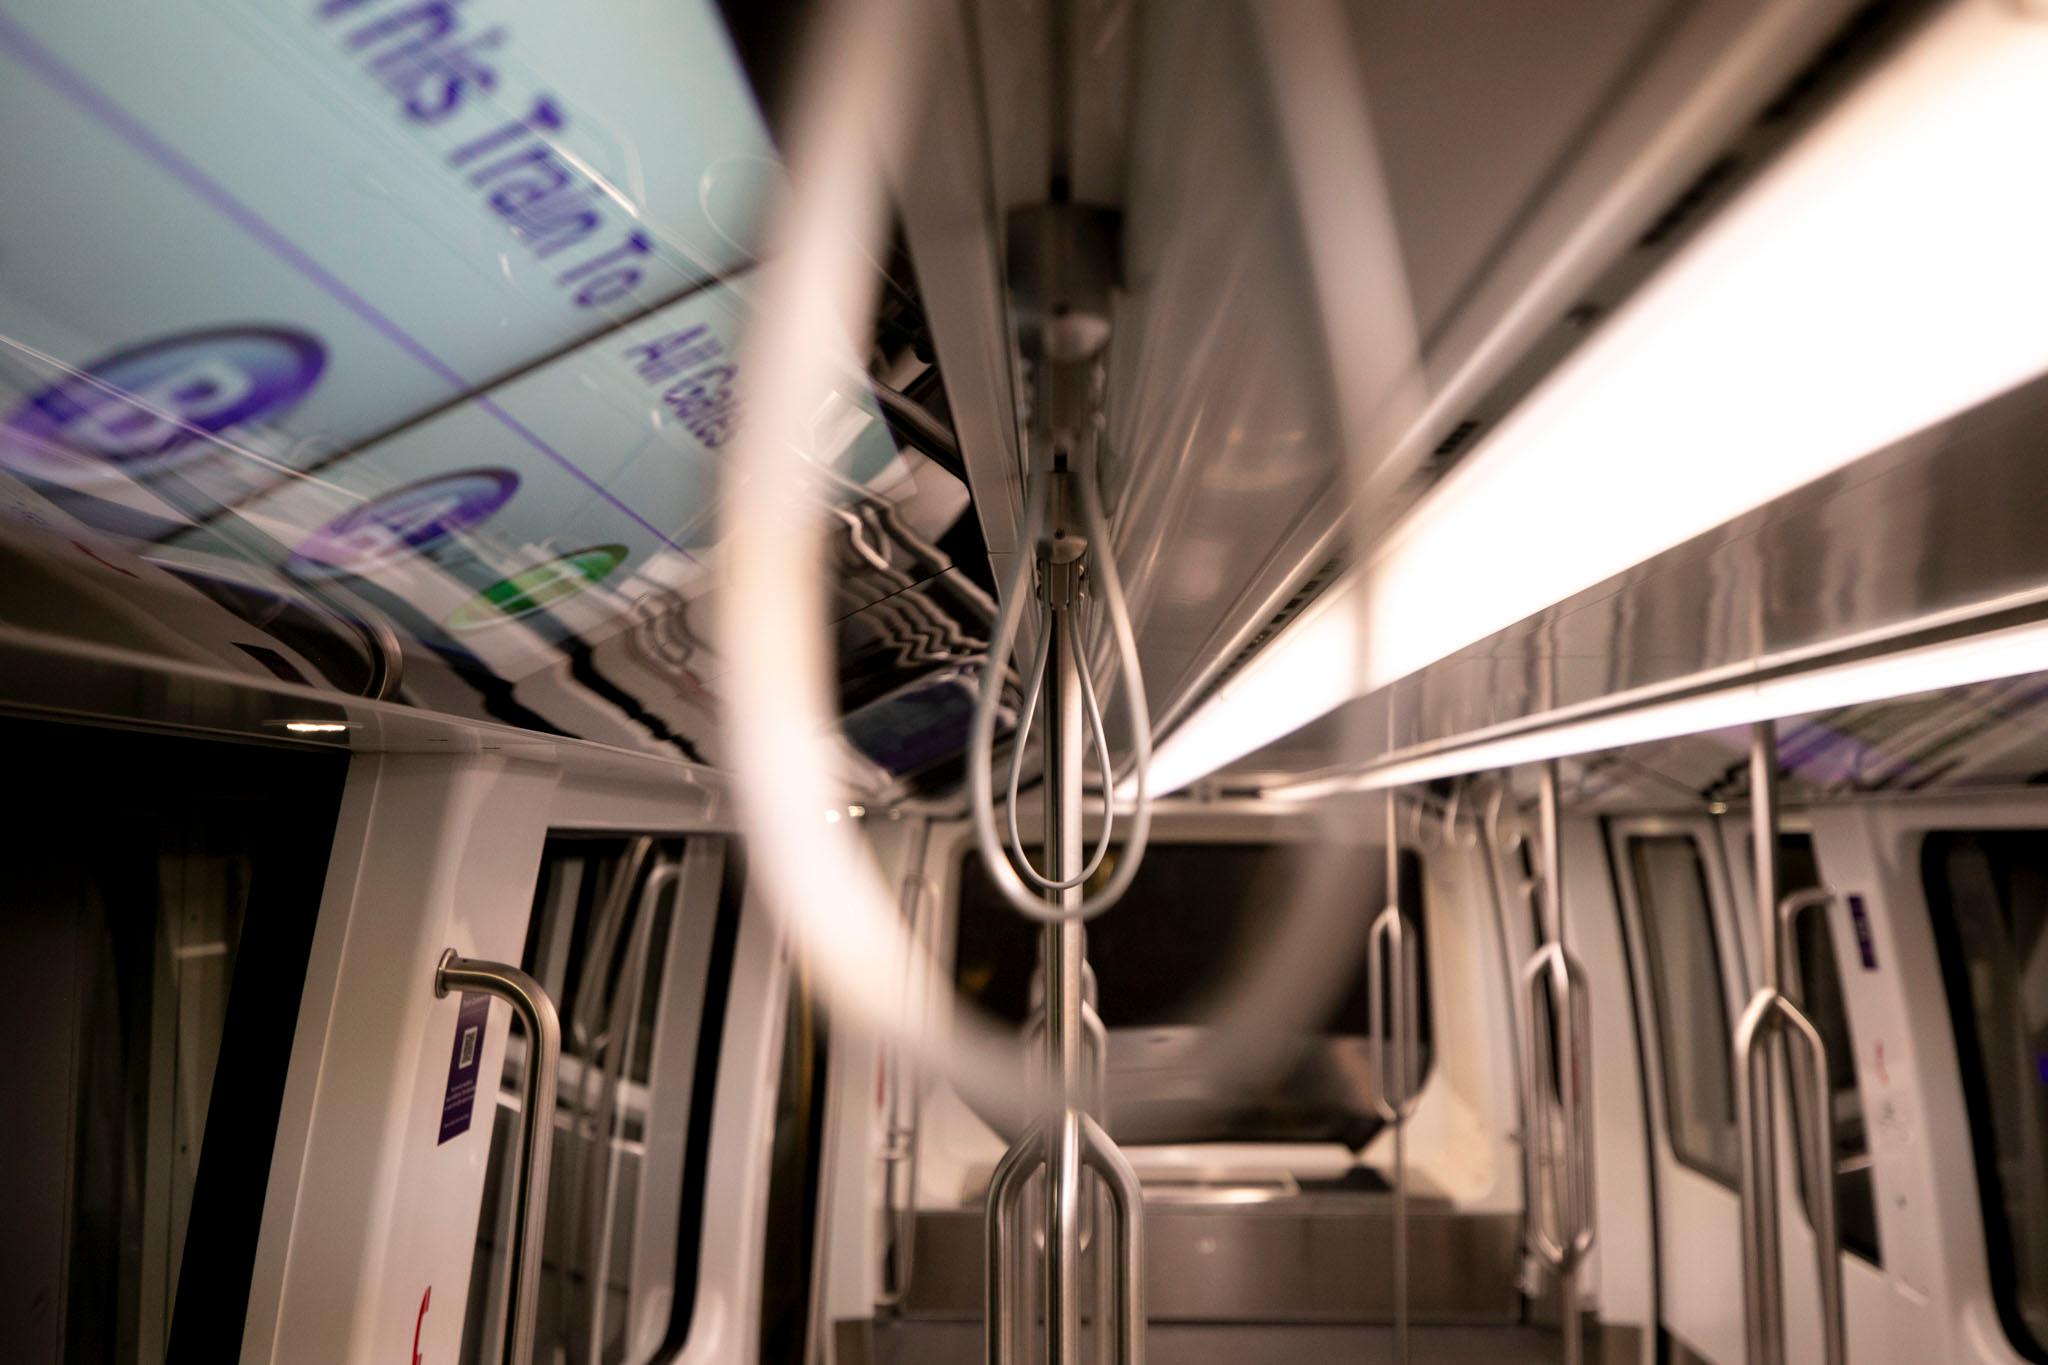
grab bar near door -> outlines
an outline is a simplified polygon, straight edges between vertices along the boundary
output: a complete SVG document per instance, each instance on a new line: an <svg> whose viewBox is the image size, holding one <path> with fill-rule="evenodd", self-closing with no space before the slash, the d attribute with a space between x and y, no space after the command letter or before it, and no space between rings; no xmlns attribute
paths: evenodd
<svg viewBox="0 0 2048 1365"><path fill-rule="evenodd" d="M1395 1356L1400 1365L1407 1365L1411 1352L1409 1313L1406 1122L1415 1109L1420 1080L1419 1027L1419 984L1416 959L1409 946L1409 926L1399 907L1400 847L1397 794L1388 792L1386 812L1387 904L1372 922L1367 935L1367 983L1372 1055L1373 1107L1393 1132L1393 1245Z"/></svg>
<svg viewBox="0 0 2048 1365"><path fill-rule="evenodd" d="M1785 1316L1777 1234L1778 1201L1767 1045L1772 1036L1785 1037L1790 1082L1800 1121L1796 1125L1814 1235L1825 1365L1845 1365L1846 1351L1841 1246L1835 1184L1835 1128L1825 1039L1792 993L1767 984L1754 994L1739 1021L1736 1039L1738 1126L1742 1180L1741 1229L1744 1240L1744 1288L1754 1307L1748 1316L1751 1359L1757 1365L1782 1365ZM1802 913L1831 904L1832 893L1814 888L1788 896L1778 905L1780 977L1797 991L1796 955L1791 932Z"/></svg>
<svg viewBox="0 0 2048 1365"><path fill-rule="evenodd" d="M534 1353L560 1053L560 1026L556 1008L541 985L523 970L505 964L459 957L453 949L445 950L437 965L434 982L436 999L454 992L480 992L506 1001L524 1026L530 1045L522 1079L522 1125L507 1299L508 1330L503 1358L505 1365L531 1365Z"/></svg>
<svg viewBox="0 0 2048 1365"><path fill-rule="evenodd" d="M1595 1241L1590 1085L1592 1072L1590 1006L1584 970L1566 945L1565 898L1563 894L1558 768L1554 760L1542 766L1539 793L1539 871L1541 943L1525 965L1521 977L1525 1195L1528 1245L1557 1275L1565 1365L1579 1365L1584 1353L1577 1280L1580 1267ZM1554 1091L1542 1079L1554 1071L1558 1081ZM1553 1138L1562 1144L1562 1153L1552 1149Z"/></svg>
<svg viewBox="0 0 2048 1365"><path fill-rule="evenodd" d="M1590 1022L1583 968L1562 944L1551 943L1539 948L1524 967L1522 1036L1524 1107L1529 1116L1524 1142L1524 1169L1530 1192L1530 1241L1542 1259L1561 1275L1576 1267L1593 1245L1595 1230L1589 1118ZM1559 1083L1556 1095L1541 1079L1554 1072ZM1553 1018L1562 1039L1553 1037ZM1563 1151L1552 1149L1554 1135ZM1541 1008L1547 996L1551 1010Z"/></svg>

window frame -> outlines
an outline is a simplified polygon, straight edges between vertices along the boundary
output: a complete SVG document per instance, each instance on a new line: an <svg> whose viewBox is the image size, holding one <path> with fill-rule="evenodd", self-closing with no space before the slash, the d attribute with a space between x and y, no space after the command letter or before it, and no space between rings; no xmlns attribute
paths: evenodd
<svg viewBox="0 0 2048 1365"><path fill-rule="evenodd" d="M719 831L646 831L655 843L630 892L637 901L656 867L673 860L677 879L649 911L667 919L647 962L649 986L702 951L701 974L668 978L653 1002L647 1053L649 1072L664 1041L691 1056L690 1071L679 1086L658 1094L633 1073L642 1049L637 1044L619 1081L619 1104L639 1107L639 1137L623 1118L613 1140L646 1148L627 1199L627 1181L619 1180L616 1222L632 1254L625 1275L627 1306L608 1319L607 1340L622 1330L627 1360L652 1362L675 1358L689 1343L701 1294L709 1213L708 1167L746 883L746 857L738 836ZM639 832L551 827L545 839L521 963L558 998L566 1018L574 992L563 988L581 965L581 947L572 940L592 905L600 865L610 864L610 876ZM465 1326L464 1358L496 1349L492 1325L498 1320L499 1248L484 1245L508 1217L499 1165L512 1146L498 1131L516 1123L519 1081L525 1062L525 1039L516 1035L507 1042L504 1070L493 1095L492 1176L481 1205ZM684 1136L675 1166L651 1170L650 1130L680 1128ZM670 1306L658 1340L635 1340L640 1303L666 1297ZM581 1069L565 1038L563 1086L555 1118L559 1138L568 1116L561 1107ZM645 1221L646 1210L657 1205L674 1207L673 1238L667 1235L666 1220ZM563 865L581 859L574 886L562 885ZM577 1230L556 1227L550 1217L548 1244ZM706 922L686 933L686 917ZM579 1313L572 1328L585 1330Z"/></svg>
<svg viewBox="0 0 2048 1365"><path fill-rule="evenodd" d="M1920 893L1938 959L1972 1161L1971 1177L1978 1194L1979 1249L1984 1256L1990 1294L2007 1346L2028 1361L2048 1361L2048 1340L2035 1332L2018 1305L2017 1258L2012 1253L2013 1232L2008 1214L1982 1042L1976 1024L1977 1000L1970 982L1969 961L1952 914L1953 895L1946 883L1938 900L1928 864L1938 840L1982 836L2028 836L2048 840L2048 825L2037 818L2032 822L1930 820L1914 829L1908 842L1912 878Z"/></svg>
<svg viewBox="0 0 2048 1365"><path fill-rule="evenodd" d="M1654 840L1681 840L1691 845L1713 957L1723 1027L1718 1034L1726 1058L1731 1120L1733 1125L1735 1072L1733 1028L1741 1003L1729 986L1747 979L1727 919L1728 910L1709 861L1715 852L1697 830L1684 825L1647 820L1623 823L1614 830L1617 880L1625 884L1639 928L1650 1025L1656 1031L1657 1101L1652 1107L1660 1124L1663 1144L1676 1164L1728 1191L1739 1191L1739 1170L1736 1162L1722 1170L1681 1145L1678 1136L1669 1044L1675 1031L1655 920L1659 911L1646 895L1639 878L1635 854L1637 844Z"/></svg>

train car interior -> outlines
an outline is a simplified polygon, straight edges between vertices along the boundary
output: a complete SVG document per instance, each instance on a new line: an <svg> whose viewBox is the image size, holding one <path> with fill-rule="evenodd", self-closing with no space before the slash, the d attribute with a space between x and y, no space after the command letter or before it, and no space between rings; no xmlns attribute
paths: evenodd
<svg viewBox="0 0 2048 1365"><path fill-rule="evenodd" d="M2048 1362L2048 13L2043 0L605 0L0 0L0 747L18 804L0 826L0 1359L31 1365L2020 1365Z"/></svg>

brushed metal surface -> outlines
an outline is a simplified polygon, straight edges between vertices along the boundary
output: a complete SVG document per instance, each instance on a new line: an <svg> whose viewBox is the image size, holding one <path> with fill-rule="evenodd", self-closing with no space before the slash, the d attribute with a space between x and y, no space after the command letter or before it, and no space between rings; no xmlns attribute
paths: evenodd
<svg viewBox="0 0 2048 1365"><path fill-rule="evenodd" d="M1394 757L1425 753L1624 705L1743 681L2048 616L2048 539L2038 534L2038 510L2048 503L2048 464L2037 455L2048 426L2048 378L2043 376L1889 447L1573 596L1352 705L1393 709ZM1231 766L1230 778L1253 785L1361 766L1375 758L1337 755L1342 713L1332 713Z"/></svg>
<svg viewBox="0 0 2048 1365"><path fill-rule="evenodd" d="M1377 1323L1392 1321L1390 1199L1370 1196L1307 1196L1246 1205L1200 1206L1149 1202L1145 1211L1148 1315L1153 1322ZM1519 1320L1522 1300L1514 1285L1520 1232L1515 1215L1467 1215L1418 1199L1410 1209L1411 1312L1416 1323L1507 1323ZM917 1231L918 1265L904 1313L912 1318L979 1319L982 1312L982 1218L978 1209L921 1212Z"/></svg>

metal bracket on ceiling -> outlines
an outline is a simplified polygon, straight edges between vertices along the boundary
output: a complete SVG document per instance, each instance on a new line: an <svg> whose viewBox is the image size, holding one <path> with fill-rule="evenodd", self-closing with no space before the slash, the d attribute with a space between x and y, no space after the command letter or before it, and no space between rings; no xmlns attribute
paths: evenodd
<svg viewBox="0 0 2048 1365"><path fill-rule="evenodd" d="M1019 207L1009 214L1007 224L1008 289L1025 373L1024 432L1028 463L1081 465L1091 455L1106 383L1101 360L1111 337L1113 295L1119 285L1120 214L1112 208L1055 200Z"/></svg>

